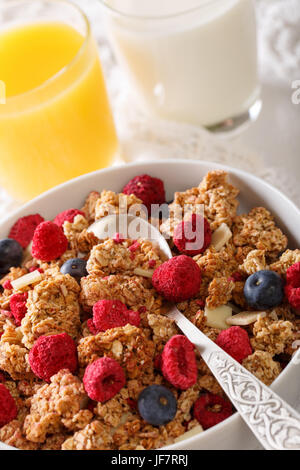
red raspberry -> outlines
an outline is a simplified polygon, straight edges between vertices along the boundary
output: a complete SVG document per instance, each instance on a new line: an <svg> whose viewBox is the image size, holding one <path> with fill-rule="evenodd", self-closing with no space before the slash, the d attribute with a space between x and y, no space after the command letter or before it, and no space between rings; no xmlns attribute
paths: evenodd
<svg viewBox="0 0 300 470"><path fill-rule="evenodd" d="M151 177L151 176L144 174L135 177L124 187L122 192L127 195L134 194L137 198L141 199L150 214L152 204L162 204L166 202L165 197L165 193L164 184L161 179Z"/></svg>
<svg viewBox="0 0 300 470"><path fill-rule="evenodd" d="M28 297L28 293L26 291L25 293L17 294L12 295L10 299L10 310L15 320L16 325L19 326L21 325L21 320L23 319L27 312L27 308L26 303Z"/></svg>
<svg viewBox="0 0 300 470"><path fill-rule="evenodd" d="M128 310L125 304L118 300L99 300L93 307L93 324L97 332L104 331L114 328L118 327L122 327L129 323L139 327L140 320L140 316L138 312L133 312Z"/></svg>
<svg viewBox="0 0 300 470"><path fill-rule="evenodd" d="M233 326L228 329L221 331L217 337L216 344L232 357L238 362L241 363L247 357L252 354L252 349L249 338L248 333L242 328L238 326Z"/></svg>
<svg viewBox="0 0 300 470"><path fill-rule="evenodd" d="M0 427L1 427L8 423L16 418L18 412L17 407L15 401L10 392L3 384L0 384Z"/></svg>
<svg viewBox="0 0 300 470"><path fill-rule="evenodd" d="M29 267L29 272L33 272L37 270L38 272L43 273L44 273L44 270L43 269L38 267L39 266L34 266L30 268Z"/></svg>
<svg viewBox="0 0 300 470"><path fill-rule="evenodd" d="M13 288L10 280L6 280L3 284L3 288L7 290L13 290Z"/></svg>
<svg viewBox="0 0 300 470"><path fill-rule="evenodd" d="M115 396L124 386L126 382L125 374L118 362L111 358L107 357L102 357L91 364L86 368L83 379L84 386L89 398L98 402L105 402Z"/></svg>
<svg viewBox="0 0 300 470"><path fill-rule="evenodd" d="M232 274L229 279L233 281L234 282L239 282L243 281L243 277L241 273L237 272L236 272L232 273Z"/></svg>
<svg viewBox="0 0 300 470"><path fill-rule="evenodd" d="M175 387L181 390L185 390L193 386L197 381L197 370L196 357L193 344L183 335L175 335L167 342L163 350L162 357L162 372L166 380L167 380Z"/></svg>
<svg viewBox="0 0 300 470"><path fill-rule="evenodd" d="M162 367L162 354L159 354L155 356L154 361L154 368L157 370L161 371Z"/></svg>
<svg viewBox="0 0 300 470"><path fill-rule="evenodd" d="M62 227L65 221L67 221L73 223L74 219L77 215L80 215L85 216L85 214L81 211L77 209L69 209L67 210L62 212L57 215L53 221L53 223L54 223L59 226Z"/></svg>
<svg viewBox="0 0 300 470"><path fill-rule="evenodd" d="M286 280L285 293L288 300L291 306L296 309L300 309L300 262L299 262L289 267L286 273Z"/></svg>
<svg viewBox="0 0 300 470"><path fill-rule="evenodd" d="M89 330L92 335L96 335L99 332L95 326L93 322L93 319L92 318L87 320L87 325Z"/></svg>
<svg viewBox="0 0 300 470"><path fill-rule="evenodd" d="M62 229L52 222L48 221L40 224L36 229L33 237L32 252L33 257L45 262L49 262L58 258L67 250L68 246L68 240L64 234Z"/></svg>
<svg viewBox="0 0 300 470"><path fill-rule="evenodd" d="M125 238L121 235L123 234L117 233L116 233L113 238L114 243L119 244L123 243L125 240Z"/></svg>
<svg viewBox="0 0 300 470"><path fill-rule="evenodd" d="M193 214L189 220L184 221L177 225L174 232L173 239L175 245L181 253L192 256L199 254L204 252L211 242L212 234L209 223L205 218L200 215ZM189 244L198 245L190 249L189 248Z"/></svg>
<svg viewBox="0 0 300 470"><path fill-rule="evenodd" d="M134 326L138 327L140 326L140 322L141 320L140 315L138 311L134 311L128 310L128 319L129 319L128 323Z"/></svg>
<svg viewBox="0 0 300 470"><path fill-rule="evenodd" d="M133 398L128 398L127 401L127 403L131 409L131 410L136 411L138 409L138 405L137 401L132 399Z"/></svg>
<svg viewBox="0 0 300 470"><path fill-rule="evenodd" d="M32 240L35 230L38 225L44 221L44 218L38 214L33 215L29 215L21 218L17 220L17 221L10 230L9 237L18 241L22 248L26 248Z"/></svg>
<svg viewBox="0 0 300 470"><path fill-rule="evenodd" d="M34 374L41 379L45 380L46 382L50 382L50 378L62 369L69 369L72 374L77 370L77 349L74 340L66 333L56 335L44 336L39 337L33 346L29 353L29 363Z"/></svg>
<svg viewBox="0 0 300 470"><path fill-rule="evenodd" d="M183 301L195 296L199 291L201 283L201 272L196 262L191 258L185 255L180 255L169 260L158 267L155 270L152 277L152 281L154 288L168 300L175 303Z"/></svg>
<svg viewBox="0 0 300 470"><path fill-rule="evenodd" d="M214 395L210 393L205 393L198 398L194 405L193 412L194 417L200 423L204 430L208 429L223 421L232 415L233 411L232 406L230 402L217 395ZM217 404L216 411L213 410L213 407ZM221 410L218 410L220 406L221 406Z"/></svg>

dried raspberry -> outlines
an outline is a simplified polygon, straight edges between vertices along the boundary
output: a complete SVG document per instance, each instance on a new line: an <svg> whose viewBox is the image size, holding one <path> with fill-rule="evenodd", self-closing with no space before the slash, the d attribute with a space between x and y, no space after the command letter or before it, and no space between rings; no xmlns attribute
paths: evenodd
<svg viewBox="0 0 300 470"><path fill-rule="evenodd" d="M3 384L0 384L0 427L1 427L8 423L16 418L18 412L17 407L15 401L10 392Z"/></svg>
<svg viewBox="0 0 300 470"><path fill-rule="evenodd" d="M123 243L125 240L125 239L122 234L118 233L116 233L113 238L114 243L119 244Z"/></svg>
<svg viewBox="0 0 300 470"><path fill-rule="evenodd" d="M230 281L231 280L234 282L239 282L243 281L244 278L243 278L242 274L238 272L234 272L230 277Z"/></svg>
<svg viewBox="0 0 300 470"><path fill-rule="evenodd" d="M209 223L205 218L197 214L193 214L189 220L179 223L176 227L174 233L173 240L175 245L181 253L192 256L199 254L204 252L211 242L212 234Z"/></svg>
<svg viewBox="0 0 300 470"><path fill-rule="evenodd" d="M6 280L3 284L3 288L7 290L13 290L13 288L10 280Z"/></svg>
<svg viewBox="0 0 300 470"><path fill-rule="evenodd" d="M15 320L16 325L19 326L21 325L21 322L27 312L27 308L26 303L28 297L28 293L26 291L25 293L15 294L11 296L10 301L10 307L11 313L13 316Z"/></svg>
<svg viewBox="0 0 300 470"><path fill-rule="evenodd" d="M69 209L67 210L62 212L57 215L53 221L53 223L54 223L59 226L62 227L65 221L67 221L73 223L74 219L77 215L80 215L85 216L85 214L81 211L77 209Z"/></svg>
<svg viewBox="0 0 300 470"><path fill-rule="evenodd" d="M150 259L148 264L150 269L151 269L155 268L156 264L156 260L152 259Z"/></svg>
<svg viewBox="0 0 300 470"><path fill-rule="evenodd" d="M252 349L249 338L248 333L242 328L238 326L233 326L226 330L221 331L217 337L216 344L220 347L227 353L234 358L237 362L241 363L247 357L252 354Z"/></svg>
<svg viewBox="0 0 300 470"><path fill-rule="evenodd" d="M50 378L62 369L68 369L73 374L77 368L77 349L74 340L66 333L56 335L44 336L39 337L32 348L29 353L29 363L34 374L41 379L50 382Z"/></svg>
<svg viewBox="0 0 300 470"><path fill-rule="evenodd" d="M102 357L91 364L86 368L83 379L84 386L89 398L98 402L105 402L115 396L124 386L126 382L125 374L118 362L111 358L107 357Z"/></svg>
<svg viewBox="0 0 300 470"><path fill-rule="evenodd" d="M300 262L299 262L289 267L286 273L286 280L285 293L289 303L293 308L298 309L300 308Z"/></svg>
<svg viewBox="0 0 300 470"><path fill-rule="evenodd" d="M29 215L21 218L15 223L11 229L9 234L9 238L15 239L23 247L21 248L26 248L32 240L35 230L38 225L44 221L44 218L38 214L33 215Z"/></svg>
<svg viewBox="0 0 300 470"><path fill-rule="evenodd" d="M157 370L161 371L162 367L162 354L158 354L154 359L154 368Z"/></svg>
<svg viewBox="0 0 300 470"><path fill-rule="evenodd" d="M205 430L210 428L223 421L232 415L233 411L232 406L230 402L217 395L214 395L210 393L205 393L198 398L194 405L193 412L194 418L198 420L198 421Z"/></svg>
<svg viewBox="0 0 300 470"><path fill-rule="evenodd" d="M196 357L193 344L183 335L175 335L167 342L163 350L162 357L162 372L166 380L168 380L173 386L182 390L186 390L192 386L197 382L197 370Z"/></svg>
<svg viewBox="0 0 300 470"><path fill-rule="evenodd" d="M133 400L132 398L128 398L127 401L127 403L131 409L131 410L135 411L139 408L138 407L137 401Z"/></svg>
<svg viewBox="0 0 300 470"><path fill-rule="evenodd" d="M95 335L99 332L95 326L93 322L93 319L88 319L87 321L87 325L89 330L91 334Z"/></svg>
<svg viewBox="0 0 300 470"><path fill-rule="evenodd" d="M142 201L150 214L152 204L162 204L166 202L165 197L165 193L164 184L161 179L151 177L151 176L145 174L137 176L131 180L129 182L123 189L123 193L128 195L133 194Z"/></svg>
<svg viewBox="0 0 300 470"><path fill-rule="evenodd" d="M39 266L34 266L30 268L29 271L29 272L33 272L37 270L38 271L41 273L44 273L44 270L43 269L38 267Z"/></svg>
<svg viewBox="0 0 300 470"><path fill-rule="evenodd" d="M14 319L13 314L12 315L11 311L2 309L1 308L0 313L8 318L13 319Z"/></svg>
<svg viewBox="0 0 300 470"><path fill-rule="evenodd" d="M199 291L201 283L201 272L196 262L191 258L185 255L180 255L169 260L156 268L152 277L152 281L154 288L168 300L172 302L181 302L195 296Z"/></svg>
<svg viewBox="0 0 300 470"><path fill-rule="evenodd" d="M134 326L139 327L140 323L141 320L140 315L138 311L134 311L128 310L128 323Z"/></svg>
<svg viewBox="0 0 300 470"><path fill-rule="evenodd" d="M32 251L32 256L42 261L47 262L54 260L58 258L67 250L68 246L68 240L64 234L62 229L52 222L48 221L40 224L35 231L33 238Z"/></svg>
<svg viewBox="0 0 300 470"><path fill-rule="evenodd" d="M114 328L118 327L122 327L129 323L135 326L139 326L140 321L140 317L139 312L134 312L128 310L125 304L118 300L99 300L93 307L93 324L97 332L104 331Z"/></svg>

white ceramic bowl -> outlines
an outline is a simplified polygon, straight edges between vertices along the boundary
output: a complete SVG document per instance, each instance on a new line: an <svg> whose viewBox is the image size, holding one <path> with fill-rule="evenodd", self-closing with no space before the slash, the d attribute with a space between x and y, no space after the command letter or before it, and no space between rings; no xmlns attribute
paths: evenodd
<svg viewBox="0 0 300 470"><path fill-rule="evenodd" d="M0 227L0 238L6 237L12 224L20 217L32 213L38 213L51 220L59 212L71 207L78 208L82 207L86 196L92 190L108 189L119 192L126 183L133 177L139 174L147 173L164 181L167 193L167 201L172 200L175 191L182 191L199 184L203 176L212 169L224 169L229 172L231 182L240 189L240 206L239 211L247 211L256 206L263 206L270 210L276 217L277 223L289 237L289 248L300 247L300 213L298 208L279 191L263 181L245 172L209 162L181 160L167 160L167 161L135 163L98 171L72 180L47 192L28 203L1 222ZM181 442L164 448L169 450L188 449L210 450L225 449L254 449L259 444L237 413L225 421L207 431ZM300 394L299 385L299 376L300 366L291 362L273 384L272 388L293 406ZM6 445L0 443L0 450L8 449Z"/></svg>

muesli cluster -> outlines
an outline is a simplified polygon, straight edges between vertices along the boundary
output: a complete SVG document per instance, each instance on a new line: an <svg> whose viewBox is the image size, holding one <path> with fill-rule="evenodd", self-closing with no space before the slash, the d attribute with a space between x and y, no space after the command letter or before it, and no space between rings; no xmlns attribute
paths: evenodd
<svg viewBox="0 0 300 470"><path fill-rule="evenodd" d="M112 213L118 214L130 210L165 203L164 182L147 175L137 176L126 185L121 195L107 190L90 192L82 209L71 208L57 215L53 221L45 221L39 213L18 219L5 240L0 240L0 272L2 276L0 302L0 441L24 450L138 450L159 448L214 426L234 413L233 407L195 348L166 315L171 301L175 303L183 314L211 339L266 384L270 385L287 365L300 343L300 250L288 250L288 241L267 209L262 207L254 208L247 214L237 215L239 190L231 185L225 171L212 171L195 187L175 194L174 199L162 216L149 215L149 220L157 225L167 238L174 257L167 261L156 246L145 239L128 239L118 232L112 238L100 239L88 228L96 221Z"/></svg>

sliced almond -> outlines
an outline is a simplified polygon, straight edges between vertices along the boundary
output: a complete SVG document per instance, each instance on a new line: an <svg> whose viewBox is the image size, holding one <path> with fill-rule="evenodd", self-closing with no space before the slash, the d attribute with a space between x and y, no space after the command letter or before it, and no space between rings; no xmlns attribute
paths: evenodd
<svg viewBox="0 0 300 470"><path fill-rule="evenodd" d="M266 312L258 311L250 312L252 311L244 311L232 316L232 317L227 318L226 321L227 325L234 326L246 326L254 323L260 318L264 318L267 314Z"/></svg>
<svg viewBox="0 0 300 470"><path fill-rule="evenodd" d="M180 442L191 437L201 433L202 431L203 433L203 429L201 425L197 425L189 431L188 431L185 433L176 438L174 441L176 443Z"/></svg>
<svg viewBox="0 0 300 470"><path fill-rule="evenodd" d="M14 290L19 290L31 284L33 284L41 281L42 279L42 274L37 270L34 271L29 273L13 281L11 281L12 286Z"/></svg>
<svg viewBox="0 0 300 470"><path fill-rule="evenodd" d="M215 248L216 252L221 250L223 246L225 246L232 236L232 233L229 227L224 223L222 223L215 231L212 236L212 238L211 245Z"/></svg>
<svg viewBox="0 0 300 470"><path fill-rule="evenodd" d="M228 319L232 316L232 309L231 307L227 305L223 305L214 309L210 309L206 307L205 308L206 324L210 327L225 330L223 329L228 329L229 327L226 321Z"/></svg>
<svg viewBox="0 0 300 470"><path fill-rule="evenodd" d="M140 268L135 268L134 270L134 274L137 275L144 277L151 278L152 278L154 271L155 270L147 270Z"/></svg>

